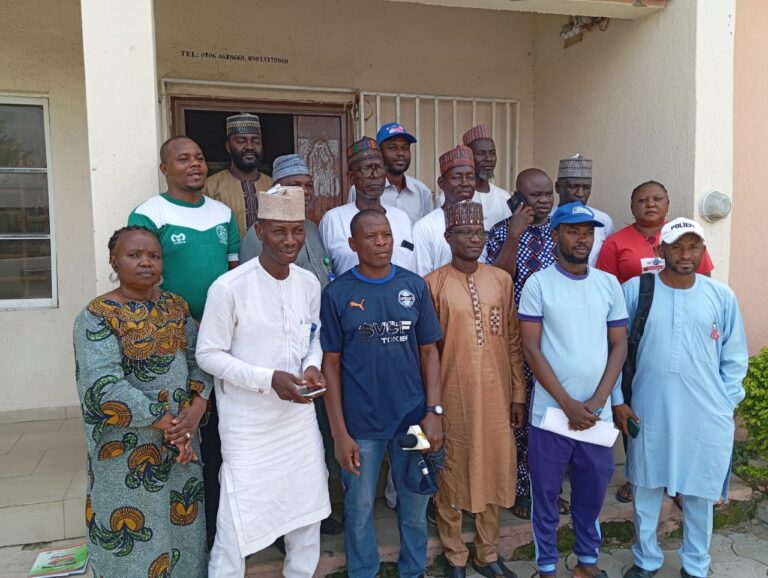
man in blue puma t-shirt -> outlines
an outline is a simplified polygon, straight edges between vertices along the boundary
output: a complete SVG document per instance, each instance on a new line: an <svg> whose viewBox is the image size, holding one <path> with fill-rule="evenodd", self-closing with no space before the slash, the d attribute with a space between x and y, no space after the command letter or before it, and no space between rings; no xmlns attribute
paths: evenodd
<svg viewBox="0 0 768 578"><path fill-rule="evenodd" d="M443 335L425 282L416 274L391 264L393 236L386 214L375 210L363 210L351 221L349 245L359 258L359 264L328 285L322 295L321 316L321 342L324 353L323 370L327 383L326 404L334 440L336 457L342 468L345 514L345 548L350 578L372 578L379 571L379 557L373 515L375 488L383 455L387 450L398 499L398 519L401 541L398 569L401 578L415 578L424 574L426 562L427 534L426 510L428 496L409 491L404 482L408 455L398 444L398 437L412 425L420 424L434 450L440 446L442 439L439 360L436 343Z"/></svg>

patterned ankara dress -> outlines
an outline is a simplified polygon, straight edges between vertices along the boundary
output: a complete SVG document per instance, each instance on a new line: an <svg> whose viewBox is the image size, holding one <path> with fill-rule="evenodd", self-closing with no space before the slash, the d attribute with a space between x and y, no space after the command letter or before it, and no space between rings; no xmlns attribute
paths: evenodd
<svg viewBox="0 0 768 578"><path fill-rule="evenodd" d="M205 577L207 564L203 502L202 466L198 463L178 464L175 460L178 450L164 446L162 431L150 427L166 409L174 414L190 403L193 391L208 399L212 386L212 378L197 367L194 358L197 331L184 300L172 293L162 292L157 301L120 303L104 297L95 298L76 318L74 332L77 384L82 406L88 455L88 483L85 511L94 575L98 578L134 578ZM195 451L199 457L199 442L196 438Z"/></svg>

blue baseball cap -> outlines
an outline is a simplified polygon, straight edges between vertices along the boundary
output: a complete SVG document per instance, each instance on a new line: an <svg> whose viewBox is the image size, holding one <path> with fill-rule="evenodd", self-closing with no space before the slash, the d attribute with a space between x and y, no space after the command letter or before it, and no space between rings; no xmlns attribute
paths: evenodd
<svg viewBox="0 0 768 578"><path fill-rule="evenodd" d="M385 141L391 138L399 136L405 138L410 143L416 143L417 139L400 125L398 122L391 122L381 126L377 134L376 139L377 144L380 145Z"/></svg>
<svg viewBox="0 0 768 578"><path fill-rule="evenodd" d="M590 208L579 201L575 201L558 207L551 218L551 228L555 229L562 224L571 224L588 223L592 224L596 227L604 227L603 223L596 219L595 214Z"/></svg>

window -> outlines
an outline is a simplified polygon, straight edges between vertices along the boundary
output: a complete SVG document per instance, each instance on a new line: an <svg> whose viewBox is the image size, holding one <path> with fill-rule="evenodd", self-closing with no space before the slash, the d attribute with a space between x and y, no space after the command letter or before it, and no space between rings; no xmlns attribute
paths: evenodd
<svg viewBox="0 0 768 578"><path fill-rule="evenodd" d="M51 176L49 167L50 151L47 100L40 98L0 97L0 308L52 307L57 305L56 291L55 247L52 233Z"/></svg>

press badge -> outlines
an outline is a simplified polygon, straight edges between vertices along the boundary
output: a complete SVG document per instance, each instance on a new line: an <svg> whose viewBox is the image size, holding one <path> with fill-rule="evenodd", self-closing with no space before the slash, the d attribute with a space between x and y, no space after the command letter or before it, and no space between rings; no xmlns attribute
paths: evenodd
<svg viewBox="0 0 768 578"><path fill-rule="evenodd" d="M665 260L659 257L651 257L647 258L640 258L641 264L642 273L658 273L665 268Z"/></svg>

